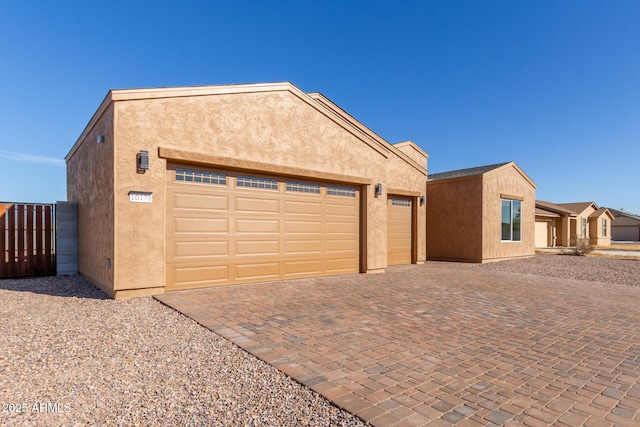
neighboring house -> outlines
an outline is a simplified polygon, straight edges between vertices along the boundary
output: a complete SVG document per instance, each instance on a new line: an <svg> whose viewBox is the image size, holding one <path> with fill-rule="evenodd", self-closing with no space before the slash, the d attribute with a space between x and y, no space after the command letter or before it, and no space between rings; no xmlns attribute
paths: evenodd
<svg viewBox="0 0 640 427"><path fill-rule="evenodd" d="M607 246L611 244L611 225L615 218L608 209L598 207L595 202L580 202L578 203L563 203L557 205L577 214L575 218L571 218L569 222L570 230L570 245L574 246L578 238L589 238L591 245L603 246Z"/></svg>
<svg viewBox="0 0 640 427"><path fill-rule="evenodd" d="M78 202L79 273L116 298L200 287L363 272L383 272L388 265L424 263L426 252L426 193L427 154L412 142L390 144L319 93L305 93L290 83L119 90L110 91L66 157L68 200ZM513 163L502 167L509 186L486 194L492 230L481 229L510 251L491 246L490 258L529 255L533 237L528 225L523 225L521 240L519 226L514 226L512 243L500 243L500 208L507 200L520 207L527 224L533 217L533 184ZM479 209L473 212L479 224L484 211ZM487 181L498 179L487 173Z"/></svg>
<svg viewBox="0 0 640 427"><path fill-rule="evenodd" d="M439 260L477 262L494 261L504 259L533 256L535 252L535 183L513 162L509 162L429 175L427 183L427 259Z"/></svg>
<svg viewBox="0 0 640 427"><path fill-rule="evenodd" d="M570 220L576 218L575 212L553 203L539 200L535 201L535 247L566 247L570 246Z"/></svg>
<svg viewBox="0 0 640 427"><path fill-rule="evenodd" d="M615 241L631 241L636 242L640 241L640 215L636 215L625 211L608 208L607 209L611 212L615 219L611 229L611 238Z"/></svg>

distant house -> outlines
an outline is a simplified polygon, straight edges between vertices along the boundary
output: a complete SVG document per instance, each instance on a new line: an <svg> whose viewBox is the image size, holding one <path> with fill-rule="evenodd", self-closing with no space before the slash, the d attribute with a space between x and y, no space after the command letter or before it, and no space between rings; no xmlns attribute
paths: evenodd
<svg viewBox="0 0 640 427"><path fill-rule="evenodd" d="M607 208L599 208L595 202L581 202L577 203L566 203L557 205L575 213L576 217L570 219L569 223L570 229L570 246L576 245L576 240L580 238L589 238L592 245L605 246L610 245L611 241L611 225L615 218Z"/></svg>
<svg viewBox="0 0 640 427"><path fill-rule="evenodd" d="M640 241L640 215L637 215L627 212L610 208L607 208L615 218L615 222L612 226L611 233L612 240L617 241L633 241L635 242Z"/></svg>
<svg viewBox="0 0 640 427"><path fill-rule="evenodd" d="M535 252L534 230L535 218L535 183L513 162L509 162L429 175L427 182L427 258L434 260L481 262L532 256Z"/></svg>
<svg viewBox="0 0 640 427"><path fill-rule="evenodd" d="M576 213L559 205L540 200L536 200L535 205L535 247L566 247L570 246L570 221L577 217Z"/></svg>

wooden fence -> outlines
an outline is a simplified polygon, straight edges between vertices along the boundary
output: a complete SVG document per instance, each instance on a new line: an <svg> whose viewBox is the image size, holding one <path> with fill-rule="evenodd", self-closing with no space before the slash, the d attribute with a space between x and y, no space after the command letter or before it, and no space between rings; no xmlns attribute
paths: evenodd
<svg viewBox="0 0 640 427"><path fill-rule="evenodd" d="M12 203L0 202L0 278L55 275L54 217L55 213L54 205L46 204Z"/></svg>

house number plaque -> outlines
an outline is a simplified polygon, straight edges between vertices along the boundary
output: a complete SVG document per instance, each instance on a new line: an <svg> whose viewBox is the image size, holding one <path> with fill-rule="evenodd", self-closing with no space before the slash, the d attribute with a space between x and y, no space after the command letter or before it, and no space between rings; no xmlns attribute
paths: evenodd
<svg viewBox="0 0 640 427"><path fill-rule="evenodd" d="M128 193L129 197L129 201L133 203L152 203L153 199L152 192L131 191Z"/></svg>

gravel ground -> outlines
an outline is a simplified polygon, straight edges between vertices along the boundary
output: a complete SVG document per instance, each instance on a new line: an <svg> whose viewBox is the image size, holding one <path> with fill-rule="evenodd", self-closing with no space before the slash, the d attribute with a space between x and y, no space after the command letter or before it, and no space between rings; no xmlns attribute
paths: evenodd
<svg viewBox="0 0 640 427"><path fill-rule="evenodd" d="M627 285L640 286L640 260L584 256L538 254L531 258L527 258L475 265L474 267L495 271L509 272L542 276L584 280Z"/></svg>
<svg viewBox="0 0 640 427"><path fill-rule="evenodd" d="M300 426L364 426L359 419L333 406L319 395L189 319L149 297L120 301L112 300L88 282L76 276L0 281L0 326L3 337L0 349L0 425L51 426L60 425L143 426Z"/></svg>

